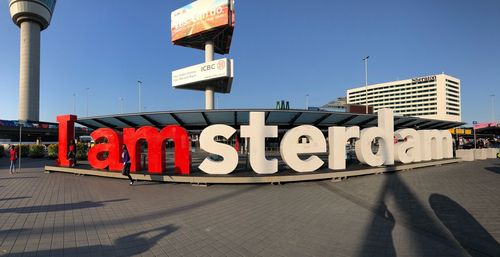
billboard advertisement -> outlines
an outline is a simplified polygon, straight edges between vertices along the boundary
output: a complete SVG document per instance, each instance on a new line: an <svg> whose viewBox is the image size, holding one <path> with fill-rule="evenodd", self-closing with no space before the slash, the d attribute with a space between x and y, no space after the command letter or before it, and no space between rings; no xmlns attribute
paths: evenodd
<svg viewBox="0 0 500 257"><path fill-rule="evenodd" d="M224 58L204 63L176 70L172 72L172 87L180 87L210 80L218 79L223 78L228 78L232 77L232 72L233 64L232 59Z"/></svg>
<svg viewBox="0 0 500 257"><path fill-rule="evenodd" d="M211 30L215 28L224 27L229 27L233 25L232 6L231 7L232 0L199 0L176 10L171 13L171 38L172 42L201 33L202 32Z"/></svg>

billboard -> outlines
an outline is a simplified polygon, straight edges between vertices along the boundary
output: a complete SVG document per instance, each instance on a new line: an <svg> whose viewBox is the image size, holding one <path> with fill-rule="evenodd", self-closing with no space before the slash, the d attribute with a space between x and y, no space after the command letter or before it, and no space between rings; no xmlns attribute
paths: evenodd
<svg viewBox="0 0 500 257"><path fill-rule="evenodd" d="M201 33L202 32L211 30L216 28L233 27L232 0L199 0L176 10L171 13L171 38L172 42Z"/></svg>
<svg viewBox="0 0 500 257"><path fill-rule="evenodd" d="M227 58L223 58L209 62L199 64L173 71L172 74L172 86L175 88L180 88L198 90L205 90L205 87L212 82L216 82L218 84L215 90L217 92L228 93L230 89L230 85L233 75L233 61Z"/></svg>

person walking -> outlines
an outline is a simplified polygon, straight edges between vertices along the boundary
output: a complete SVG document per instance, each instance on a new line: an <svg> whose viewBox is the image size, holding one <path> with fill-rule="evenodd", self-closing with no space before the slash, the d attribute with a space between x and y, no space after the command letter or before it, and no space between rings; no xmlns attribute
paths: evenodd
<svg viewBox="0 0 500 257"><path fill-rule="evenodd" d="M10 167L9 172L10 174L14 174L16 172L15 168L15 164L18 157L17 158L17 154L16 147L12 145L10 145L9 148L10 148L9 152L10 158Z"/></svg>
<svg viewBox="0 0 500 257"><path fill-rule="evenodd" d="M135 183L130 175L130 164L131 166L130 160L130 156L127 148L125 144L123 144L122 151L123 168L122 175L128 176L128 177L130 181L130 185L132 185Z"/></svg>
<svg viewBox="0 0 500 257"><path fill-rule="evenodd" d="M70 162L70 167L75 167L76 165L76 146L74 141L72 140L71 139L68 149L68 159Z"/></svg>

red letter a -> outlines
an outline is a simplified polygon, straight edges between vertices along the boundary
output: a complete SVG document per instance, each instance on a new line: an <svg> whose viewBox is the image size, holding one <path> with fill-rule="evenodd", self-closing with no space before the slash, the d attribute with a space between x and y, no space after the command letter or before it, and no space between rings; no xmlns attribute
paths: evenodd
<svg viewBox="0 0 500 257"><path fill-rule="evenodd" d="M100 128L91 133L91 138L95 141L95 145L89 149L88 155L88 159L89 163L93 168L100 169L104 169L108 167L110 171L118 171L122 169L123 165L121 162L121 158L120 154L122 145L122 136L112 129L108 128ZM104 158L104 153L107 152L108 154L107 158ZM103 139L107 139L107 143L103 143Z"/></svg>

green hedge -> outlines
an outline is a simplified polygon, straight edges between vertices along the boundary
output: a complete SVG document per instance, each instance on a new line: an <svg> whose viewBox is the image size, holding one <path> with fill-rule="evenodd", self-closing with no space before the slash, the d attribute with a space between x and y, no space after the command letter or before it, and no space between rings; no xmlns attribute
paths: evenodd
<svg viewBox="0 0 500 257"><path fill-rule="evenodd" d="M29 146L29 157L34 158L41 158L45 156L44 149L45 151L45 147L42 145L41 145L34 144Z"/></svg>
<svg viewBox="0 0 500 257"><path fill-rule="evenodd" d="M58 158L58 144L52 144L48 146L48 157L52 159L54 159Z"/></svg>
<svg viewBox="0 0 500 257"><path fill-rule="evenodd" d="M21 145L21 157L28 157L30 150L30 146L28 145Z"/></svg>
<svg viewBox="0 0 500 257"><path fill-rule="evenodd" d="M79 160L87 160L88 149L88 145L86 144L81 143L77 143L76 148L76 159Z"/></svg>

